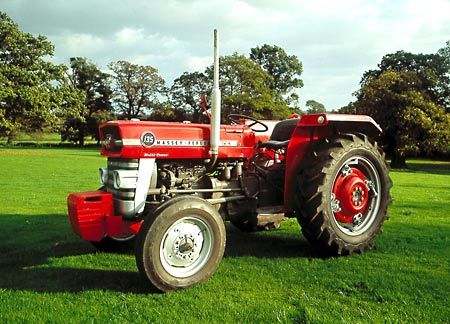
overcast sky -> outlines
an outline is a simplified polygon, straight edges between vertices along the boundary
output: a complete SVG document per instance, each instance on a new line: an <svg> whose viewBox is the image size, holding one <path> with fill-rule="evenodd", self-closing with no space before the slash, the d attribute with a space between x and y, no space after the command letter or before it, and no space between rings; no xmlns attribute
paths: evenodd
<svg viewBox="0 0 450 324"><path fill-rule="evenodd" d="M351 94L359 88L359 82L364 71L375 68L385 54L403 50L418 53L434 53L450 39L450 0L359 0L228 0L134 0L0 0L0 10L6 12L24 31L44 35L55 45L55 62L68 64L70 57L79 56L86 57L105 70L109 61L122 60L156 67L170 86L173 80L185 71L203 71L206 66L212 64L212 50L213 28L219 28L221 56L236 52L248 55L251 48L265 44L282 46L288 54L294 54L302 61L304 70L302 77L305 85L299 92L302 102L313 99L324 104L328 110L341 107L353 99Z"/></svg>

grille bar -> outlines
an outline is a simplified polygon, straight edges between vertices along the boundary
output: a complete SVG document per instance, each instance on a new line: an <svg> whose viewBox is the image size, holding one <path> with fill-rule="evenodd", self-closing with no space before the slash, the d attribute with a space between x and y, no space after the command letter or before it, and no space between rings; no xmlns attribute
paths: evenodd
<svg viewBox="0 0 450 324"><path fill-rule="evenodd" d="M108 167L108 175L106 185L107 192L112 193L115 200L125 200L127 201L134 200L135 196L135 189L115 189L113 182L113 175L114 171L119 170L138 170L139 166L139 159L125 159L109 158L107 163Z"/></svg>

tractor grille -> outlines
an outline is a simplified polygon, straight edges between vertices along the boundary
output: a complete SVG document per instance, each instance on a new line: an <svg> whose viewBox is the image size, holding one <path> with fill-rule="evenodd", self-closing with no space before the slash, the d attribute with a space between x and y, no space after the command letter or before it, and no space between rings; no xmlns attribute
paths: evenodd
<svg viewBox="0 0 450 324"><path fill-rule="evenodd" d="M112 193L115 200L129 201L133 201L135 198L135 189L120 189L118 190L114 188L113 179L113 172L116 170L138 170L139 166L139 159L110 158L108 158L108 177L106 185L107 192Z"/></svg>

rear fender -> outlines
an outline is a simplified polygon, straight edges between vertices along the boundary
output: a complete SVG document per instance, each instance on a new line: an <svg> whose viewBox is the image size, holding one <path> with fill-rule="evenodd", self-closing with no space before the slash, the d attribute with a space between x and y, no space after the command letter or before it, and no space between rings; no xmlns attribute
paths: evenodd
<svg viewBox="0 0 450 324"><path fill-rule="evenodd" d="M292 212L292 206L293 194L291 189L294 181L297 181L297 173L300 166L304 163L306 158L310 158L307 154L311 146L311 144L322 138L332 138L344 133L362 133L374 138L378 136L382 133L382 129L371 117L362 115L324 114L312 114L302 116L297 125L292 135L287 149L284 193L284 203L287 213Z"/></svg>

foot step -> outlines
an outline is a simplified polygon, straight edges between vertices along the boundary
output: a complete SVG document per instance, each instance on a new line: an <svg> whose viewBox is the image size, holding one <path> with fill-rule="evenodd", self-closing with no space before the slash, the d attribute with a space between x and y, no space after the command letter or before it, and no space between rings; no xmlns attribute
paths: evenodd
<svg viewBox="0 0 450 324"><path fill-rule="evenodd" d="M262 228L267 230L280 227L281 222L288 219L285 215L283 210L283 206L270 206L268 207L261 207L256 210L257 214L257 227Z"/></svg>

